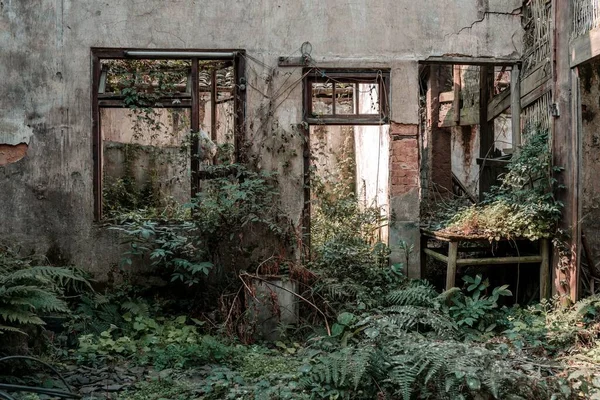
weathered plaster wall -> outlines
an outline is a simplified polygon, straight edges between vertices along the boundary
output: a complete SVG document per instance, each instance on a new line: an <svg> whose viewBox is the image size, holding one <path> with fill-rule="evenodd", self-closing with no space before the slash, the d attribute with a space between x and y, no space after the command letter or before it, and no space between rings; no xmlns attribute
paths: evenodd
<svg viewBox="0 0 600 400"><path fill-rule="evenodd" d="M392 119L397 123L416 127L418 123L418 80L417 61L432 55L459 54L474 56L518 57L520 52L519 0L384 0L373 2L350 0L321 1L293 0L170 0L0 0L0 152L11 153L6 146L27 146L25 155L19 161L0 164L0 240L17 243L25 249L45 252L51 246L57 247L75 263L103 275L118 258L117 241L106 229L93 223L90 47L181 48L221 49L242 48L248 50L248 119L249 137L263 167L278 169L287 174L282 192L291 217L298 222L302 208L302 141L298 137L286 145L299 154L285 163L263 151L263 144L278 140L278 133L292 132L301 120L302 110L301 69L271 69L282 55L297 55L302 42L311 41L315 63L340 67L379 66L392 68ZM402 189L392 187L392 205L397 223L393 235L418 244L419 194L416 173L414 179L402 180ZM417 138L395 135L393 128L390 134L412 149L405 159L411 170L418 171ZM274 118L266 122L264 116L273 113ZM417 251L413 264L418 265Z"/></svg>

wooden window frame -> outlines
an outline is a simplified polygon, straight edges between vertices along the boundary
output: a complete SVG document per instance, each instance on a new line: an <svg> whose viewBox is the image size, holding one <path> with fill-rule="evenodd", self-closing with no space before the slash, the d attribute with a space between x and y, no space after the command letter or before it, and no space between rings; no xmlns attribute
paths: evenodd
<svg viewBox="0 0 600 400"><path fill-rule="evenodd" d="M246 91L246 65L245 50L239 49L150 49L128 48L91 48L92 76L92 124L93 138L92 143L93 169L94 218L96 222L102 221L102 188L103 184L102 173L102 137L100 113L101 108L119 108L126 107L121 96L99 93L102 82L101 60L138 59L166 60L171 59L191 61L191 88L189 93L176 94L171 98L165 98L165 103L155 108L191 108L191 131L197 133L200 129L200 122L199 61L210 59L217 61L229 61L233 62L235 90L234 97L234 156L237 163L241 158L240 151L245 135ZM192 143L190 151L191 161L191 196L195 197L199 190L200 170L200 162L194 155L198 153L199 147L199 141L196 136ZM153 56L141 55L132 55L128 52L148 52L177 54L176 56L160 55ZM211 90L211 99L213 106L216 101L215 90ZM205 58L197 53L211 53L211 58ZM222 59L218 54L223 54Z"/></svg>
<svg viewBox="0 0 600 400"><path fill-rule="evenodd" d="M369 68L361 69L333 69L309 68L304 70L303 101L304 107L304 116L303 120L310 125L377 125L388 124L390 121L390 69L373 69ZM335 114L316 116L313 112L312 105L312 85L315 83L327 83L332 81L341 83L356 84L371 84L378 83L378 88L380 112L377 114ZM335 88L334 90L334 104L335 102Z"/></svg>

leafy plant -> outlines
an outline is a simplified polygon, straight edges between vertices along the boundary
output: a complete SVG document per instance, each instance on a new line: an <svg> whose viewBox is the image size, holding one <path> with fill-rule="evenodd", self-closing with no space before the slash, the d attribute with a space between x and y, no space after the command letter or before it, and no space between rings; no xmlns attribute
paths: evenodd
<svg viewBox="0 0 600 400"><path fill-rule="evenodd" d="M479 273L476 277L465 276L463 279L466 285L466 293L462 291L455 291L451 300L454 305L449 308L450 315L454 318L459 326L466 326L475 328L482 332L489 332L495 328L496 324L491 322L494 318L493 313L498 307L498 301L501 296L513 296L507 285L494 288L488 297L486 293L490 285L489 280L484 280Z"/></svg>
<svg viewBox="0 0 600 400"><path fill-rule="evenodd" d="M484 236L492 240L503 238L527 238L533 240L552 237L555 233L557 223L561 217L563 204L554 197L554 191L559 188L553 174L563 169L552 165L552 156L549 146L548 132L543 129L530 132L525 143L507 166L508 172L501 177L501 186L492 188L486 196L486 201L482 204L463 209L447 222L445 230L451 232Z"/></svg>
<svg viewBox="0 0 600 400"><path fill-rule="evenodd" d="M26 258L21 258L16 254L4 249L0 249L0 334L13 333L25 334L28 327L45 325L43 317L53 313L60 314L69 314L69 309L63 298L65 289L69 287L74 288L90 287L86 279L74 269L40 265L32 265L33 260Z"/></svg>

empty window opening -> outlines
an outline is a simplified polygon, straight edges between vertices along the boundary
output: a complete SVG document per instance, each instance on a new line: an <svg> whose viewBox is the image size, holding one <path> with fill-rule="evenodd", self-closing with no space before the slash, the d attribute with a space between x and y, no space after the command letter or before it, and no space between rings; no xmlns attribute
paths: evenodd
<svg viewBox="0 0 600 400"><path fill-rule="evenodd" d="M178 53L181 58L156 59L130 57L127 51L113 50L99 50L94 53L95 181L96 219L126 219L133 213L141 213L147 216L166 219L185 217L189 209L184 206L200 191L204 168L211 165L235 162L241 123L239 116L243 100L235 84L240 68L236 68L236 57L231 58L225 52L222 60L211 54L211 59L204 60L198 57L184 58L186 54Z"/></svg>
<svg viewBox="0 0 600 400"><path fill-rule="evenodd" d="M503 66L451 65L444 64L421 66L421 128L424 152L424 162L422 176L424 191L424 197L432 199L451 196L464 198L465 203L476 202L497 180L511 156L514 149L511 106L511 68ZM483 112L480 100L482 79L486 85L486 99ZM481 131L480 116L485 113L485 132Z"/></svg>
<svg viewBox="0 0 600 400"><path fill-rule="evenodd" d="M308 74L305 83L305 120L312 124L326 124L351 125L355 124L378 125L389 122L389 107L388 103L389 91L389 71L329 71L317 70Z"/></svg>
<svg viewBox="0 0 600 400"><path fill-rule="evenodd" d="M389 157L390 147L388 117L389 71L361 71L345 72L320 70L310 74L305 83L305 119L309 124L309 144L310 194L307 203L308 226L309 230L311 251L316 251L335 236L357 234L373 243L388 241L389 197ZM364 232L351 231L359 228Z"/></svg>

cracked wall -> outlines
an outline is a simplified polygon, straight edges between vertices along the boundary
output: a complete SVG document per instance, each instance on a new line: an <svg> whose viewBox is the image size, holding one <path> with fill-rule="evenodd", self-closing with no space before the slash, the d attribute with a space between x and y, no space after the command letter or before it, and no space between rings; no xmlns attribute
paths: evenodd
<svg viewBox="0 0 600 400"><path fill-rule="evenodd" d="M293 131L302 118L302 88L289 84L302 80L301 68L276 68L278 56L299 56L301 42L311 41L314 61L322 67L383 67L392 69L391 95L392 121L409 127L418 125L418 60L446 54L520 58L520 17L513 14L521 2L510 0L383 0L376 2L345 0L330 2L279 0L232 0L214 1L184 0L26 0L0 0L0 94L0 142L6 162L0 166L0 213L6 217L0 225L0 241L19 244L24 251L46 252L57 246L73 263L95 272L101 279L118 259L118 239L114 233L93 222L91 86L90 47L218 49L242 48L248 51L248 92L247 109L249 150L260 165L287 174L280 190L292 221L299 222L303 206L302 139L294 138L286 145L300 154L284 163L280 157L265 152L261 145L270 140L273 130ZM405 187L394 191L391 202L396 218L391 244L401 238L418 245L419 185L415 181L419 168L417 139L398 139L398 158L415 178L395 180ZM5 146L26 147L26 154L18 162L19 153ZM274 121L261 125L261 118L270 113ZM418 265L418 252L414 252L412 263ZM286 89L273 101L278 89Z"/></svg>

